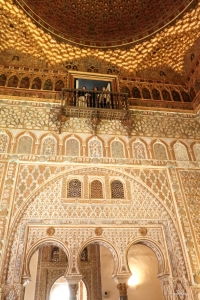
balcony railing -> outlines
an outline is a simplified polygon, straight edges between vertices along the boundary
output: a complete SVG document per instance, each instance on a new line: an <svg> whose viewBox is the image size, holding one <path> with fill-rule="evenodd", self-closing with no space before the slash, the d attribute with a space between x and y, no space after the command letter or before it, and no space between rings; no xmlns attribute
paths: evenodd
<svg viewBox="0 0 200 300"><path fill-rule="evenodd" d="M61 108L60 112L58 115L58 119L60 122L60 127L59 131L61 132L62 127L62 123L66 121L68 117L77 118L86 118L90 120L92 129L95 136L97 132L97 127L103 119L112 120L119 120L127 129L128 134L130 135L131 128L132 124L131 115L129 110L128 95L127 93L123 93L104 91L99 91L79 89L68 89L62 89Z"/></svg>
<svg viewBox="0 0 200 300"><path fill-rule="evenodd" d="M85 90L81 89L62 89L62 101L63 101L62 105L66 107L68 106L72 107L91 108L111 109L128 110L128 95L127 93L123 93L104 91Z"/></svg>

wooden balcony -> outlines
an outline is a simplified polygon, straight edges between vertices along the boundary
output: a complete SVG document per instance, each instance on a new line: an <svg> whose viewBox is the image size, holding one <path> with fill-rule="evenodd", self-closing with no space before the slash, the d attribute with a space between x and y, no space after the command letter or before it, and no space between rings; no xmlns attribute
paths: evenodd
<svg viewBox="0 0 200 300"><path fill-rule="evenodd" d="M93 131L96 136L97 131L97 127L100 123L102 119L111 120L117 120L121 121L124 126L128 128L130 124L132 125L130 117L130 113L127 93L123 93L104 91L100 91L77 89L71 89L67 88L62 90L61 105L61 109L59 114L58 119L61 123L66 121L68 117L77 118L85 118L90 119ZM128 129L128 135L130 130Z"/></svg>

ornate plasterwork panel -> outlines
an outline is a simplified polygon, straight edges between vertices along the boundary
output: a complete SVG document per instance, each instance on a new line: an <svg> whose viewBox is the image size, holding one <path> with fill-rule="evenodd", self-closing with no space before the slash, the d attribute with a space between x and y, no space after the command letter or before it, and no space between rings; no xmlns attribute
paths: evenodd
<svg viewBox="0 0 200 300"><path fill-rule="evenodd" d="M84 168L68 166L42 165L44 164L37 165L23 164L19 166L19 170L15 195L15 210L23 204L24 200L32 194L42 184L47 180L51 180L54 181L55 176L63 177L63 172L68 173L69 171L69 176L68 180L62 180L62 186L59 187L62 191L62 198L67 202L67 183L69 179L72 179L71 171L73 170L73 179L78 178L82 179L85 178L83 187L86 193L83 202L79 198L80 203L86 203L86 199L89 199L89 193L86 192L90 189L91 176L104 176L108 173L108 176L105 181L105 188L107 197L107 200L102 200L101 203L116 203L114 199L110 202L111 196L111 180L117 179L122 175L122 182L126 181L127 189L125 189L125 194L127 194L127 200L125 199L123 203L129 203L130 201L129 187L130 175L136 178L150 188L151 191L168 206L172 213L174 213L170 191L170 190L165 169L150 170L152 169L125 169L119 168L119 173L115 171L109 171L109 168ZM139 191L139 188L135 189ZM111 177L109 181L109 176Z"/></svg>
<svg viewBox="0 0 200 300"><path fill-rule="evenodd" d="M4 182L3 179L5 164L6 163L0 163L0 197L2 192Z"/></svg>
<svg viewBox="0 0 200 300"><path fill-rule="evenodd" d="M123 158L124 156L124 148L122 142L118 141L114 141L111 143L111 147L112 157L114 157Z"/></svg>
<svg viewBox="0 0 200 300"><path fill-rule="evenodd" d="M119 201L117 206L104 203L101 204L101 206L89 203L84 205L79 203L77 201L71 204L62 203L61 199L62 181L63 173L60 178L49 182L49 185L37 192L38 196L33 196L34 200L33 203L30 197L30 203L26 206L27 208L24 212L24 218L28 220L38 220L40 224L45 218L47 223L52 222L74 224L93 224L97 223L122 224L128 222L133 222L133 220L139 220L136 222L141 222L143 220L148 223L152 220L163 223L163 220L167 220L165 222L166 230L169 230L169 234L173 234L174 237L168 246L170 250L175 240L176 230L172 221L173 211L167 208L167 202L171 203L170 196L165 195L162 200L159 196L159 190L153 191L155 182L157 183L159 175L161 181L166 181L166 175L165 171L158 170L157 175L154 175L152 171L146 174L142 171L140 176L149 183L152 182L151 187L153 188L148 190L148 184L146 188L136 180L131 179L130 175L125 175L112 170L108 170L104 169L104 172L112 173L112 176L117 175L122 177L122 182L126 177L130 182L131 192L131 196L129 204L122 204L121 206ZM176 251L181 251L180 247L176 247ZM82 173L84 171L79 169L78 173ZM168 250L171 254L174 251ZM138 179L140 172L138 169ZM85 170L89 171L91 170L86 168ZM175 244L179 243L177 239ZM12 262L10 262L10 266L12 266ZM90 169L94 172L95 169Z"/></svg>
<svg viewBox="0 0 200 300"><path fill-rule="evenodd" d="M24 246L24 237L27 226L31 227L30 242L26 245L29 247L38 239L47 238L47 227L54 226L56 235L61 241L67 240L67 247L77 239L61 230L62 226L66 228L73 226L80 228L79 232L74 231L74 235L80 236L82 245L92 236L97 237L94 233L94 228L100 226L104 227L108 226L121 228L125 225L133 226L138 228L136 233L126 232L120 229L121 234L119 240L114 228L112 236L110 230L103 228L103 235L106 241L108 238L120 250L125 242L120 239L127 236L126 243L132 242L128 239L134 236L138 238L138 234L139 230L138 225L151 227L152 226L162 225L167 246L170 265L174 276L183 276L190 277L190 272L187 265L184 265L185 256L177 234L178 226L172 198L170 185L168 181L168 174L166 170L161 168L154 169L148 168L129 168L115 167L115 169L103 167L93 167L87 168L49 164L42 164L38 165L28 163L24 163L18 166L19 171L16 183L16 189L15 200L18 205L13 212L17 218L14 219L19 223L16 234L13 228L17 228L17 222L13 223L11 230L12 234L11 241L14 239L12 246L12 256L9 262L9 268L7 280L8 290L9 292L12 281L18 284L22 271L22 258ZM115 178L127 184L127 199L124 203L121 199L102 199L100 203L91 202L84 193L84 202L80 202L79 199L75 199L71 202L62 201L63 180L67 181L67 178L82 178L84 187L84 191L88 189L92 176L99 176L102 181L104 177L106 194L110 189L110 182ZM159 241L160 233L155 230L151 237L151 230L148 229L149 238L153 238L160 247L164 247L163 241ZM81 228L86 225L87 229L86 237L81 231ZM70 248L72 253L77 253L77 246ZM121 257L122 266L126 267L123 254ZM25 189L21 189L21 182L24 182ZM19 196L22 201L19 206ZM78 254L73 254L75 260ZM30 219L32 224L39 224L36 226L30 224ZM13 268L17 271L13 275ZM93 230L87 228L92 226ZM31 185L33 180L34 185Z"/></svg>
<svg viewBox="0 0 200 300"><path fill-rule="evenodd" d="M31 137L27 135L20 137L19 142L18 140L18 144L17 153L21 153L30 154L32 149L32 145L33 141Z"/></svg>
<svg viewBox="0 0 200 300"><path fill-rule="evenodd" d="M68 140L67 138L66 145L66 155L69 156L79 156L80 152L80 151L79 147L80 149L79 141L77 139L73 138L69 138Z"/></svg>
<svg viewBox="0 0 200 300"><path fill-rule="evenodd" d="M187 205L187 210L188 208L190 218L192 222L192 227L195 233L196 241L199 248L199 254L200 252L200 171L194 170L183 170L179 171L181 182L181 184L184 194ZM194 247L194 244L189 245L190 247Z"/></svg>
<svg viewBox="0 0 200 300"><path fill-rule="evenodd" d="M200 144L195 144L193 148L196 160L199 161L200 161Z"/></svg>
<svg viewBox="0 0 200 300"><path fill-rule="evenodd" d="M188 156L187 151L184 145L179 142L176 142L174 146L174 150L176 158L179 161L187 161L189 160Z"/></svg>
<svg viewBox="0 0 200 300"><path fill-rule="evenodd" d="M168 113L149 111L150 112L140 111L132 111L133 124L132 129L132 136L156 137L160 138L162 137L167 138L181 138L200 139L200 124L199 120L200 118L199 114L195 115L191 114L181 114L177 115L173 113ZM31 102L24 105L20 101L16 105L16 101L2 100L1 103L1 110L0 127L3 129L8 128L13 129L36 130L44 130L58 133L58 127L57 116L59 105L49 103L49 104ZM62 132L72 133L91 134L91 129L89 121L88 119L71 118L65 122L62 127ZM98 127L98 134L118 135L126 136L127 134L125 129L120 121L111 120L102 120Z"/></svg>
<svg viewBox="0 0 200 300"><path fill-rule="evenodd" d="M46 181L60 172L66 169L66 167L60 166L51 165L46 165L46 166L41 164L39 165L33 165L23 164L19 166L19 168L16 185L15 196L15 205L16 205L15 209L17 209L30 194L40 185ZM71 169L71 166L67 168Z"/></svg>
<svg viewBox="0 0 200 300"><path fill-rule="evenodd" d="M184 200L185 196L182 192L181 187L179 181L178 171L170 167L169 171L171 184L172 185L173 193L176 203L176 205L178 209L179 217L181 224L186 245L188 254L190 259L190 262L193 273L194 274L199 271L198 246L197 248L195 245L195 241L194 243L195 238L191 224L189 215L187 213L187 206Z"/></svg>
<svg viewBox="0 0 200 300"><path fill-rule="evenodd" d="M161 143L157 143L159 142L155 143L153 147L154 151L155 158L158 160L166 160L168 159L165 146Z"/></svg>
<svg viewBox="0 0 200 300"><path fill-rule="evenodd" d="M133 155L135 159L146 159L147 157L146 151L145 147L143 143L139 141L137 141L133 143Z"/></svg>
<svg viewBox="0 0 200 300"><path fill-rule="evenodd" d="M0 132L0 153L5 153L7 152L8 144L8 135L5 133Z"/></svg>
<svg viewBox="0 0 200 300"><path fill-rule="evenodd" d="M89 151L88 156L93 157L102 157L103 155L102 149L102 145L101 141L96 138L95 136L93 139L89 141L89 146L88 144Z"/></svg>
<svg viewBox="0 0 200 300"><path fill-rule="evenodd" d="M50 137L46 137L42 142L42 153L40 154L47 155L56 155L56 142L54 138Z"/></svg>

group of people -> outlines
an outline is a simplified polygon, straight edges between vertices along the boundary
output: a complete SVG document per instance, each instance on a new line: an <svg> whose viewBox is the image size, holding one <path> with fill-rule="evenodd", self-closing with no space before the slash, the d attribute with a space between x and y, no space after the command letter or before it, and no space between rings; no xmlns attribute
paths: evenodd
<svg viewBox="0 0 200 300"><path fill-rule="evenodd" d="M87 91L85 86L84 86L81 88L83 89L78 91L78 97L76 97L76 104L74 105L81 107L88 107L107 108L112 108L111 97L111 96L108 90L106 90L106 87L103 87L101 91L98 92L98 88L95 86L93 89L94 92L89 92Z"/></svg>

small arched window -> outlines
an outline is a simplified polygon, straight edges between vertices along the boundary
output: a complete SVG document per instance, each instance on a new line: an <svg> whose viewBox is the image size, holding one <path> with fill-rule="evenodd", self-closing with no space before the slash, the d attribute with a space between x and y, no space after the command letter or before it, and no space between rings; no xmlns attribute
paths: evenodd
<svg viewBox="0 0 200 300"><path fill-rule="evenodd" d="M163 100L167 101L171 101L171 97L170 93L166 90L164 90L166 89L162 90L162 94Z"/></svg>
<svg viewBox="0 0 200 300"><path fill-rule="evenodd" d="M0 76L0 86L5 86L6 82L6 78L7 79L5 75L3 74L1 75Z"/></svg>
<svg viewBox="0 0 200 300"><path fill-rule="evenodd" d="M77 179L71 179L73 180L69 181L68 188L68 197L71 198L81 198L82 190L82 188L81 181Z"/></svg>
<svg viewBox="0 0 200 300"><path fill-rule="evenodd" d="M181 98L179 92L178 92L175 90L173 90L172 93L173 100L179 102L181 101Z"/></svg>
<svg viewBox="0 0 200 300"><path fill-rule="evenodd" d="M190 96L187 92L183 91L181 93L183 101L186 102L191 102L191 100Z"/></svg>
<svg viewBox="0 0 200 300"><path fill-rule="evenodd" d="M103 191L102 182L98 180L95 180L91 182L91 198L93 198L102 199L103 197Z"/></svg>
<svg viewBox="0 0 200 300"><path fill-rule="evenodd" d="M156 89L154 88L152 91L153 99L156 100L161 100L160 92Z"/></svg>
<svg viewBox="0 0 200 300"><path fill-rule="evenodd" d="M114 180L113 182L112 180L111 187L111 198L116 199L120 199L124 198L124 189L123 184L122 182L118 180Z"/></svg>
<svg viewBox="0 0 200 300"><path fill-rule="evenodd" d="M53 85L51 80L49 79L47 79L44 84L44 85L43 89L46 90L52 90L53 89Z"/></svg>
<svg viewBox="0 0 200 300"><path fill-rule="evenodd" d="M137 87L133 87L132 91L133 97L134 98L141 98L141 94L139 89Z"/></svg>
<svg viewBox="0 0 200 300"><path fill-rule="evenodd" d="M58 80L55 85L55 91L61 91L62 89L63 87L64 89L64 82L62 80Z"/></svg>
<svg viewBox="0 0 200 300"><path fill-rule="evenodd" d="M111 145L112 153L112 157L120 158L124 158L124 149L123 144L119 141L113 141Z"/></svg>
<svg viewBox="0 0 200 300"><path fill-rule="evenodd" d="M42 90L41 89L42 83L41 79L37 77L38 78L34 78L34 80L33 80L31 88L34 89Z"/></svg>
<svg viewBox="0 0 200 300"><path fill-rule="evenodd" d="M46 139L45 137L42 143L42 154L45 155L56 155L56 143L55 139L50 137L46 137Z"/></svg>
<svg viewBox="0 0 200 300"><path fill-rule="evenodd" d="M155 159L160 160L165 160L169 159L167 157L166 150L164 145L160 143L155 143L154 146L154 151Z"/></svg>
<svg viewBox="0 0 200 300"><path fill-rule="evenodd" d="M130 98L131 96L130 95L130 91L128 87L124 86L123 88L122 86L122 93L128 93L128 97Z"/></svg>
<svg viewBox="0 0 200 300"><path fill-rule="evenodd" d="M19 81L17 76L15 75L11 77L8 81L8 85L6 86L11 87L17 88L18 84L18 80Z"/></svg>
<svg viewBox="0 0 200 300"><path fill-rule="evenodd" d="M52 250L51 261L54 262L58 262L59 260L59 248L58 247L54 247Z"/></svg>
<svg viewBox="0 0 200 300"><path fill-rule="evenodd" d="M32 151L32 138L29 136L24 136L20 137L20 138L18 142L17 153L19 153L30 154Z"/></svg>
<svg viewBox="0 0 200 300"><path fill-rule="evenodd" d="M79 141L73 138L69 138L68 140L67 138L66 145L66 155L69 156L79 156Z"/></svg>
<svg viewBox="0 0 200 300"><path fill-rule="evenodd" d="M24 79L23 77L20 83L20 88L22 88L29 89L30 83L30 81L28 77L24 77Z"/></svg>
<svg viewBox="0 0 200 300"><path fill-rule="evenodd" d="M142 89L143 98L146 99L151 99L151 97L149 89L145 88Z"/></svg>

